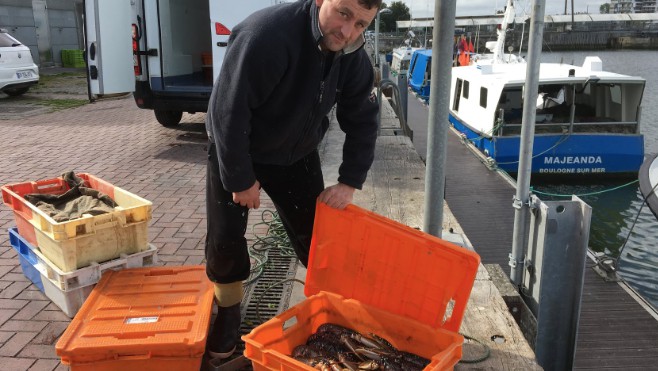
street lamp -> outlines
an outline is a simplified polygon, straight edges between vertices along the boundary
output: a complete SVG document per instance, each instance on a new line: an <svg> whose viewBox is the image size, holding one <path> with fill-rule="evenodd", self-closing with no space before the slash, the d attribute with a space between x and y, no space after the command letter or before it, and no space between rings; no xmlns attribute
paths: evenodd
<svg viewBox="0 0 658 371"><path fill-rule="evenodd" d="M380 14L388 14L392 13L392 10L388 8L385 8L378 11L376 16L375 29L375 66L378 70L380 78L377 87L377 96L379 107L377 119L378 127L382 126L381 125L381 82L382 76L380 67L379 52L379 32L380 18Z"/></svg>

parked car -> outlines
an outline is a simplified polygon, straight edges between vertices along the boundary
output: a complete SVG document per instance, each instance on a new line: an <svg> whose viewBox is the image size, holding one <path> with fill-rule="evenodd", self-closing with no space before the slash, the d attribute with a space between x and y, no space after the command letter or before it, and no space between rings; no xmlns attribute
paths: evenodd
<svg viewBox="0 0 658 371"><path fill-rule="evenodd" d="M17 96L27 92L30 86L37 84L39 81L39 72L38 67L34 62L29 48L21 43L13 37L4 29L0 29L0 91L11 96Z"/></svg>

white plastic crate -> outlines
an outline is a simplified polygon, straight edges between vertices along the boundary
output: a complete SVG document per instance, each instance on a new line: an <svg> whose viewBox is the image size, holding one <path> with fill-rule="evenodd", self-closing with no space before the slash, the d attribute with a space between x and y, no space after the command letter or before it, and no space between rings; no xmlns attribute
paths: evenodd
<svg viewBox="0 0 658 371"><path fill-rule="evenodd" d="M90 266L70 272L64 272L45 258L37 249L34 252L40 262L35 266L40 273L48 278L62 290L71 290L98 282L105 271L109 269L117 270L129 268L134 268L150 266L157 264L157 248L150 244L148 250L128 255L121 253L120 258L101 263L92 262Z"/></svg>
<svg viewBox="0 0 658 371"><path fill-rule="evenodd" d="M53 281L42 275L42 282L44 289L44 294L64 312L69 318L73 318L82 306L93 290L95 283L68 291L64 291L58 288Z"/></svg>
<svg viewBox="0 0 658 371"><path fill-rule="evenodd" d="M17 228L10 228L9 233L11 245L17 250L23 272L39 289L69 317L73 318L100 279L103 273L108 270L117 270L150 266L157 263L157 248L149 244L149 250L129 255L100 264L94 263L90 266L71 272L63 272L45 257L25 239L19 235Z"/></svg>

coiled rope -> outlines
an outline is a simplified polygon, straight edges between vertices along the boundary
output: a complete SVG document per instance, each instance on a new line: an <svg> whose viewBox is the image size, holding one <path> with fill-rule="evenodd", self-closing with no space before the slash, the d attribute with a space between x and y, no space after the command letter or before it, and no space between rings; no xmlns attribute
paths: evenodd
<svg viewBox="0 0 658 371"><path fill-rule="evenodd" d="M267 232L265 236L261 236L254 232L256 241L248 248L249 255L252 260L252 265L250 278L244 282L245 286L252 284L259 279L268 263L268 252L277 248L282 256L296 257L294 250L291 245L282 223L277 213L271 210L264 210L261 214L261 221L253 225L252 230L256 230L259 227L266 226Z"/></svg>

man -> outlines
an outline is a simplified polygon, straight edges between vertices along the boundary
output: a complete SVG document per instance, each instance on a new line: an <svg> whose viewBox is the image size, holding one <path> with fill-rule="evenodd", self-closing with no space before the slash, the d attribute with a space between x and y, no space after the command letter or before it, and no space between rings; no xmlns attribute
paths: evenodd
<svg viewBox="0 0 658 371"><path fill-rule="evenodd" d="M209 139L207 178L207 201L208 229L206 241L207 275L214 282L218 313L208 338L207 353L214 358L227 358L234 352L239 336L242 283L250 274L250 264L245 237L248 209L259 208L261 188L270 196L280 216L297 256L303 264L307 265L316 201L341 209L351 203L355 189L361 188L374 157L378 105L372 93L374 75L364 47L363 33L372 21L382 0L302 0L295 3L283 3L254 13L233 29L220 75L212 91L206 123ZM327 115L335 104L339 125L346 134L338 183L325 189L317 148L329 125Z"/></svg>

